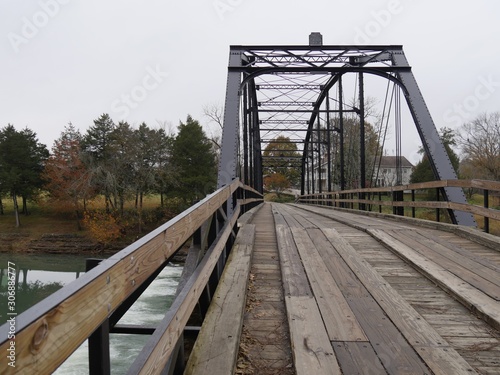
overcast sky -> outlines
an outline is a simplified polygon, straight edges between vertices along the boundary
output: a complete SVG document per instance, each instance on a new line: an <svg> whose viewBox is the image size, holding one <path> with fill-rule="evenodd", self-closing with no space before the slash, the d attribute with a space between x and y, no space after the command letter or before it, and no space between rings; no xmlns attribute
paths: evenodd
<svg viewBox="0 0 500 375"><path fill-rule="evenodd" d="M361 0L357 1L313 0L303 1L285 0L193 0L189 1L147 0L0 0L0 128L12 123L18 130L27 127L37 132L40 141L50 148L67 123L71 122L83 133L101 113L109 113L115 121L124 120L136 125L144 121L152 127L165 122L175 127L190 114L204 125L208 122L202 115L202 107L208 104L224 102L229 45L307 44L309 32L320 31L325 44L402 44L437 127L447 126L454 128L482 112L500 110L500 2L493 0L466 1L462 0ZM414 161L416 144L413 140L402 153Z"/></svg>

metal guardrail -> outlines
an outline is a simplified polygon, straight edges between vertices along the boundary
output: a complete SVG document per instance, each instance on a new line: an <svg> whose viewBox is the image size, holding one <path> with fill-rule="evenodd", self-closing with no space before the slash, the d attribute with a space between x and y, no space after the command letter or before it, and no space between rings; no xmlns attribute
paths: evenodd
<svg viewBox="0 0 500 375"><path fill-rule="evenodd" d="M18 316L14 316L15 330L7 323L0 327L0 366L2 373L52 373L89 337L89 364L90 374L110 374L109 349L109 333L151 333L151 337L129 370L130 374L163 372L169 362L173 366L183 361L182 351L175 351L177 342L182 338L188 319L200 299L208 303L219 279L238 229L236 223L240 214L262 202L262 194L236 180L231 185L223 187L147 235L105 260L89 266L90 270L86 274L64 287ZM156 327L121 326L117 324L120 319L178 251L189 239L206 251L201 261L180 291L160 324ZM15 367L9 366L9 353L13 354Z"/></svg>
<svg viewBox="0 0 500 375"><path fill-rule="evenodd" d="M345 208L368 210L378 206L378 211L382 213L382 207L386 206L393 207L393 214L405 216L405 208L411 208L412 217L416 217L416 208L430 208L436 210L436 221L440 221L440 210L459 210L484 217L484 231L489 233L489 227L490 219L500 220L500 210L490 208L490 197L492 193L500 194L500 182L483 180L443 180L421 183L397 186L347 190L304 195L298 197L297 203L324 205ZM483 194L483 206L468 204L462 204L443 200L444 194L443 190L447 187L481 190ZM435 189L435 200L417 200L416 191L429 191ZM411 192L411 200L405 200L404 192Z"/></svg>

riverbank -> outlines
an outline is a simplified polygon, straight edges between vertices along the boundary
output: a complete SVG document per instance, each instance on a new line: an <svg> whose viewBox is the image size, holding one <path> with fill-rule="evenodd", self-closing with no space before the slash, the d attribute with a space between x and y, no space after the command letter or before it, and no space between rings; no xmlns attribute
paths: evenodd
<svg viewBox="0 0 500 375"><path fill-rule="evenodd" d="M69 233L53 233L43 234L36 238L31 237L28 233L2 233L0 236L0 253L53 254L80 255L84 255L104 257L110 256L125 248L128 244L123 241L117 241L105 247L101 245L84 235ZM188 247L184 246L173 258L171 262L183 264L187 255Z"/></svg>

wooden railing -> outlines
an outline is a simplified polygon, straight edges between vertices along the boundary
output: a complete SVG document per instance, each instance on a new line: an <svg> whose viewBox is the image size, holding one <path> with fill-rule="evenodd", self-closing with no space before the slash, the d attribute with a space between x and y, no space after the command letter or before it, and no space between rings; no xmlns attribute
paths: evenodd
<svg viewBox="0 0 500 375"><path fill-rule="evenodd" d="M177 364L173 352L185 329L188 319L203 293L213 293L223 268L237 231L237 220L239 215L262 201L262 195L237 180L230 185L222 188L126 248L98 264L84 275L18 316L12 315L15 321L14 326L7 323L0 327L0 372L5 373L47 374L54 371L89 337L89 366L91 374L109 374L109 333L140 333L149 330L152 336L130 369L129 374L148 373L160 373L168 363ZM160 324L155 328L129 326L121 327L117 324L119 320L176 253L190 239L207 252L185 283Z"/></svg>
<svg viewBox="0 0 500 375"><path fill-rule="evenodd" d="M464 211L484 218L484 232L490 232L490 219L500 220L500 210L489 207L492 194L500 195L500 182L481 180L443 180L437 181L397 186L347 190L304 195L298 198L298 203L312 204L364 210L373 210L376 206L381 213L383 207L392 207L394 215L405 215L405 208L411 208L411 216L416 217L416 208L436 209L436 221L440 221L440 211L444 209ZM483 206L445 201L443 191L447 187L451 187L481 191L483 198ZM428 196L430 191L435 191L433 200L422 200L422 197ZM410 195L409 200L405 200L405 191ZM416 194L420 192L425 194Z"/></svg>

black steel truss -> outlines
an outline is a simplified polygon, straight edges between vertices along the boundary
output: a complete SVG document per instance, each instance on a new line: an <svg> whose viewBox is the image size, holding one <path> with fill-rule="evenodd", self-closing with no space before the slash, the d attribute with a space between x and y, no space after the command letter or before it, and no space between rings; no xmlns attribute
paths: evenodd
<svg viewBox="0 0 500 375"><path fill-rule="evenodd" d="M288 137L301 155L301 193L322 192L323 186L317 182L327 179L327 190L332 189L331 172L330 158L332 134L338 134L341 159L340 172L340 188L344 187L343 119L346 113L359 116L362 127L364 123L364 102L362 98L355 107L347 106L342 96L342 76L355 73L359 76L359 97L363 98L364 87L363 80L364 75L375 75L391 81L401 88L437 179L452 179L456 177L452 167L404 54L402 46L395 45L356 46L232 46L230 52L223 137L219 171L219 187L228 183L242 171L242 179L259 191L263 192L262 174L266 166L274 163L270 156L263 157L263 144L269 146L279 134ZM450 211L450 215L455 222L467 225L476 225L471 214L458 211ZM465 197L460 189L445 188L445 199L465 204ZM364 168L364 147L361 147L361 176L360 187L366 187ZM339 88L337 99L330 99L330 92ZM330 116L335 116L339 122L338 126L332 127ZM325 155L321 148L326 144L328 151ZM322 175L325 163L328 171ZM244 145L240 152L240 139Z"/></svg>

